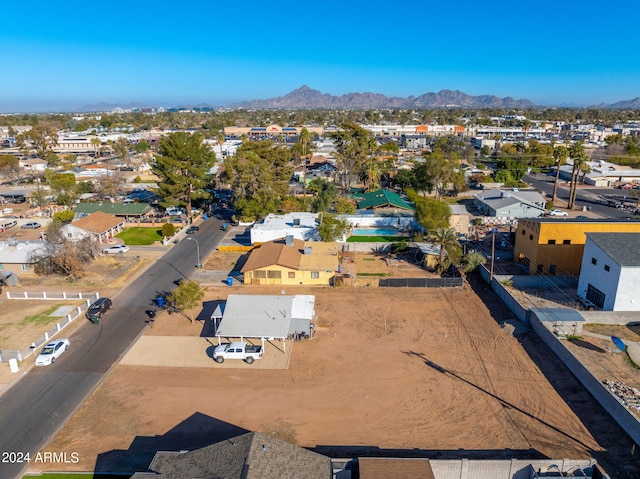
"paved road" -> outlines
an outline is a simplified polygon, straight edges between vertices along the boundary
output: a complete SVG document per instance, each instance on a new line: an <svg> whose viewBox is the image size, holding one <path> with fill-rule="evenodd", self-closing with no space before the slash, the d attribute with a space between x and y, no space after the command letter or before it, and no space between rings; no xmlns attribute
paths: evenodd
<svg viewBox="0 0 640 479"><path fill-rule="evenodd" d="M635 205L636 199L628 197L626 199L624 190L608 188L579 187L576 196L576 205L579 207L586 206L591 208L591 212L601 217L619 219L633 217L628 211L617 209L614 207L607 206L607 200L618 201L626 201L627 205ZM529 174L522 179L533 187L550 195L553 191L554 176L542 174ZM558 185L557 197L568 202L569 192L569 187Z"/></svg>
<svg viewBox="0 0 640 479"><path fill-rule="evenodd" d="M145 312L153 303L154 298L175 288L174 280L191 274L197 262L195 241L182 240L172 248L133 282L112 298L114 306L97 325L85 324L70 336L71 348L54 365L43 368L35 368L2 395L0 405L0 453L30 453L32 460L38 451L43 450L57 432L71 417L74 412L100 383L113 365L119 360L147 326ZM219 228L228 216L228 212L222 212L221 216L212 218L200 224L200 231L191 237L197 239L202 259L215 249L225 235ZM29 465L25 462L16 462L13 456L2 455L0 459L0 479L18 478ZM66 452L69 457L73 451L51 451L60 453Z"/></svg>

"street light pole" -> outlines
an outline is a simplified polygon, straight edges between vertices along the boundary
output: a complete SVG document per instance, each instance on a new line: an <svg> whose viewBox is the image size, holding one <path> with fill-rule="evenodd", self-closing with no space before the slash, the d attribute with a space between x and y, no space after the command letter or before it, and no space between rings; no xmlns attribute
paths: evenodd
<svg viewBox="0 0 640 479"><path fill-rule="evenodd" d="M197 264L196 266L198 270L198 281L200 281L200 275L201 263L200 258L199 243L196 239L189 237L186 239L194 241L196 243L197 251Z"/></svg>

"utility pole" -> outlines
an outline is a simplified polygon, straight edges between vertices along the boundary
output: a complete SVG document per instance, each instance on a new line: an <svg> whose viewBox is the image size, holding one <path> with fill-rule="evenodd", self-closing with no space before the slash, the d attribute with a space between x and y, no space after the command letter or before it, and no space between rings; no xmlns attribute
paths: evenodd
<svg viewBox="0 0 640 479"><path fill-rule="evenodd" d="M492 233L492 244L491 253L490 274L490 286L493 279L494 266L495 258L495 236L498 232L498 228L493 228Z"/></svg>

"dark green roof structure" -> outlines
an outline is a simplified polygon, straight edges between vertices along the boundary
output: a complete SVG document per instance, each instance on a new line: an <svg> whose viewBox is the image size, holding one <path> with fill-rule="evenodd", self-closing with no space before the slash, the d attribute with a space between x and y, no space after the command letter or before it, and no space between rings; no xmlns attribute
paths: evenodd
<svg viewBox="0 0 640 479"><path fill-rule="evenodd" d="M118 216L131 216L136 217L143 216L153 209L148 203L79 203L74 209L75 214L90 214L98 211Z"/></svg>
<svg viewBox="0 0 640 479"><path fill-rule="evenodd" d="M405 201L396 193L389 190L381 189L374 192L363 194L364 198L358 202L358 209L394 208L397 208L407 210L414 211L415 207Z"/></svg>

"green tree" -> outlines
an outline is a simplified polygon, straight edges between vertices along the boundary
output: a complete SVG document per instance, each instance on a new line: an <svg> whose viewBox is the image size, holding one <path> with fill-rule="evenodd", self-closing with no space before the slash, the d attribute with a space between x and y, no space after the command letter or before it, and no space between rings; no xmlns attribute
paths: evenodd
<svg viewBox="0 0 640 479"><path fill-rule="evenodd" d="M161 230L163 237L167 238L172 237L175 233L175 226L171 223L164 223L162 226Z"/></svg>
<svg viewBox="0 0 640 479"><path fill-rule="evenodd" d="M271 213L277 212L282 201L289 196L289 187L288 182L291 177L293 169L289 163L291 156L290 152L285 146L277 145L270 141L260 141L256 142L244 142L235 155L224 160L224 172L220 179L229 183L235 194L234 206L242 219L257 220Z"/></svg>
<svg viewBox="0 0 640 479"><path fill-rule="evenodd" d="M134 151L137 153L143 153L147 151L151 148L149 144L145 139L141 139L134 147Z"/></svg>
<svg viewBox="0 0 640 479"><path fill-rule="evenodd" d="M583 146L582 142L575 142L569 146L569 155L573 162L571 177L570 189L568 206L569 210L574 208L578 182L580 172L588 168L587 164L588 158Z"/></svg>
<svg viewBox="0 0 640 479"><path fill-rule="evenodd" d="M462 260L461 269L462 272L467 274L471 272L481 265L486 263L486 257L482 253L478 252L473 252L467 254L463 256Z"/></svg>
<svg viewBox="0 0 640 479"><path fill-rule="evenodd" d="M336 186L331 182L324 179L316 178L310 183L309 188L310 190L315 192L316 196L312 202L312 210L315 212L325 212L329 211L334 200L338 193Z"/></svg>
<svg viewBox="0 0 640 479"><path fill-rule="evenodd" d="M301 146L301 162L303 166L303 197L306 203L307 186L306 173L307 160L310 155L310 150L308 153L308 147L311 142L311 134L304 126L301 130L299 137L299 142Z"/></svg>
<svg viewBox="0 0 640 479"><path fill-rule="evenodd" d="M65 224L70 223L73 221L75 214L72 210L66 210L54 213L53 218L55 222L57 222Z"/></svg>
<svg viewBox="0 0 640 479"><path fill-rule="evenodd" d="M553 156L555 161L556 167L556 172L553 190L552 197L552 201L555 205L557 194L557 189L561 168L561 166L565 165L567 160L569 156L569 151L566 147L561 145L554 148Z"/></svg>
<svg viewBox="0 0 640 479"><path fill-rule="evenodd" d="M460 246L458 238L459 238L458 232L452 228L438 227L429 234L430 240L439 247L439 261L440 269L443 270L445 266L445 253L448 253L452 257L452 263L456 263L453 258L459 256Z"/></svg>
<svg viewBox="0 0 640 479"><path fill-rule="evenodd" d="M334 199L333 208L336 214L354 214L356 211L356 206L354 202L343 196L339 196Z"/></svg>
<svg viewBox="0 0 640 479"><path fill-rule="evenodd" d="M0 155L0 175L4 176L10 179L14 179L18 178L20 170L19 167L19 161L17 157L13 155Z"/></svg>
<svg viewBox="0 0 640 479"><path fill-rule="evenodd" d="M323 242L332 242L342 237L346 233L348 226L347 222L345 220L341 220L332 215L324 213L322 215L320 223L317 229L319 235Z"/></svg>
<svg viewBox="0 0 640 479"><path fill-rule="evenodd" d="M196 282L188 280L182 280L176 289L169 293L165 298L186 317L193 323L193 319L190 310L201 304L201 302L205 295L207 288L201 286Z"/></svg>
<svg viewBox="0 0 640 479"><path fill-rule="evenodd" d="M204 189L208 181L208 173L215 163L215 155L207 145L203 143L203 136L199 134L191 134L184 132L174 132L161 138L158 153L154 158L151 164L152 171L161 179L158 189L158 193L163 199L162 206L185 206L187 215L191 216L192 199L205 198L210 195Z"/></svg>
<svg viewBox="0 0 640 479"><path fill-rule="evenodd" d="M115 153L122 162L125 162L127 159L129 150L129 146L128 142L125 137L121 137L111 143L111 147L112 147Z"/></svg>
<svg viewBox="0 0 640 479"><path fill-rule="evenodd" d="M438 228L448 228L451 212L449 205L442 201L420 196L412 190L407 190L406 192L409 199L414 203L416 210L415 215L416 219L419 223L428 233L434 231Z"/></svg>
<svg viewBox="0 0 640 479"><path fill-rule="evenodd" d="M16 139L18 143L18 146L29 154L32 150L39 158L45 159L45 154L48 152L52 152L53 147L58 143L58 129L53 123L39 123L30 129L18 135Z"/></svg>
<svg viewBox="0 0 640 479"><path fill-rule="evenodd" d="M346 122L342 124L339 132L334 135L336 140L337 162L342 177L341 184L344 192L350 189L354 177L358 175L372 155L376 147L376 142L372 134L367 130L352 122Z"/></svg>

